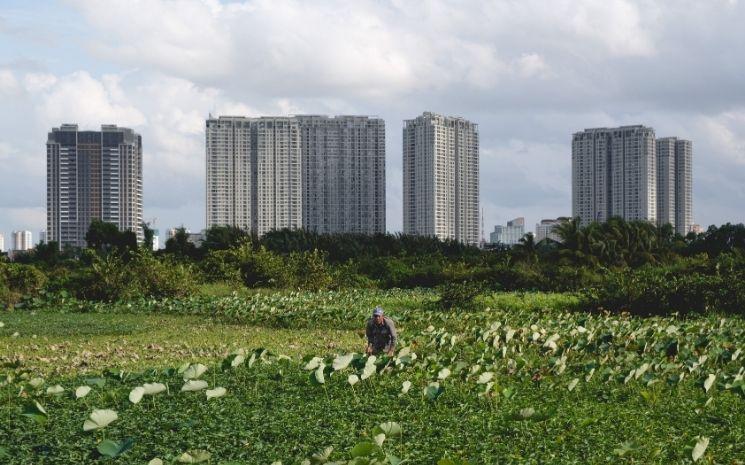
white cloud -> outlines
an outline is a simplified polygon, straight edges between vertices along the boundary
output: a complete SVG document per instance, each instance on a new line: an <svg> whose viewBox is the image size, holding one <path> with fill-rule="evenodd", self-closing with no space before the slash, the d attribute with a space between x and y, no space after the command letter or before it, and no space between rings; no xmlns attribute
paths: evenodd
<svg viewBox="0 0 745 465"><path fill-rule="evenodd" d="M103 124L115 123L124 126L136 126L144 124L146 120L145 115L135 107L126 99L120 86L118 78L110 75L98 80L85 71L78 71L58 79L55 84L50 87L38 97L39 101L37 111L40 119L49 127L67 122L78 122L82 127L95 128Z"/></svg>
<svg viewBox="0 0 745 465"><path fill-rule="evenodd" d="M9 70L0 69L0 95L12 95L17 93L19 89L19 85L14 73Z"/></svg>
<svg viewBox="0 0 745 465"><path fill-rule="evenodd" d="M24 77L24 89L28 92L33 94L34 93L45 91L49 89L57 83L57 77L52 74L46 73L27 73Z"/></svg>

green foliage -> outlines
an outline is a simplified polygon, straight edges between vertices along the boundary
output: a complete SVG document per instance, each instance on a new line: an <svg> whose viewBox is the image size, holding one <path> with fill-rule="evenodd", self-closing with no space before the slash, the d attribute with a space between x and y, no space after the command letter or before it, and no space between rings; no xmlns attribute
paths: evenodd
<svg viewBox="0 0 745 465"><path fill-rule="evenodd" d="M482 297L485 307L463 314L421 311L422 301L435 296L421 291L353 291L256 293L256 298L215 298L198 302L173 300L96 304L97 310L109 312L98 331L110 335L121 311L149 314L177 310L214 317L238 310L258 327L246 328L252 332L288 323L310 325L317 329L364 323L372 301L390 299L382 304L396 314L400 330L400 348L392 357L369 357L325 344L304 351L305 358L291 358L260 348L247 348L228 340L207 361L194 339L180 346L181 354L170 363L136 371L110 369L101 374L34 375L33 365L5 366L0 381L0 437L11 438L1 446L13 463L85 463L119 455L121 463L397 464L534 463L737 463L743 455L745 425L742 357L745 323L739 316L705 315L650 317L566 311L578 298L567 294L497 293ZM90 316L73 306L44 312L39 324L51 331L91 331ZM183 325L160 323L153 335L171 331L178 341L186 337ZM134 356L119 342L116 350L108 350L112 366ZM297 333L289 335L278 329L277 349L297 343ZM155 352L148 344L125 344L144 358ZM72 395L81 385L92 388L84 398ZM132 327L141 327L145 317L129 315ZM62 387L62 395L46 395L48 387ZM8 336L16 328L1 328L0 338ZM164 344L160 338L144 338L157 347ZM5 323L11 327L21 320L11 317ZM61 350L79 350L71 344Z"/></svg>
<svg viewBox="0 0 745 465"><path fill-rule="evenodd" d="M439 296L438 305L442 310L455 310L468 311L473 309L476 305L476 299L484 290L484 283L467 281L460 282L449 282L442 285L437 288Z"/></svg>
<svg viewBox="0 0 745 465"><path fill-rule="evenodd" d="M93 249L101 254L105 254L115 251L120 255L126 255L129 251L133 251L137 249L137 239L135 233L131 231L120 231L114 223L108 223L94 219L91 223L85 237L88 247Z"/></svg>
<svg viewBox="0 0 745 465"><path fill-rule="evenodd" d="M194 291L196 282L191 266L171 259L158 259L146 250L139 250L127 263L115 254L94 257L90 267L72 279L73 290L79 298L109 302L124 299L134 299L140 297L183 297Z"/></svg>
<svg viewBox="0 0 745 465"><path fill-rule="evenodd" d="M675 313L681 314L692 313L703 313L711 311L722 311L734 314L745 314L745 269L731 270L724 273L707 273L684 271L648 267L637 270L624 270L607 274L599 285L584 291L588 303L596 307L617 311L626 311L640 315Z"/></svg>
<svg viewBox="0 0 745 465"><path fill-rule="evenodd" d="M10 306L20 301L22 297L33 297L39 294L43 290L47 280L46 275L33 265L0 262L0 309L3 306Z"/></svg>

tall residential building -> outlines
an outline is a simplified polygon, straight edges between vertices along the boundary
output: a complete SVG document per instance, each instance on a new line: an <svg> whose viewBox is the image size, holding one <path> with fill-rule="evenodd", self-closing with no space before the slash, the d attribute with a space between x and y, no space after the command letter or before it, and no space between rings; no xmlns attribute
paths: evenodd
<svg viewBox="0 0 745 465"><path fill-rule="evenodd" d="M120 230L134 231L139 242L144 239L142 227L143 202L142 185L142 136L127 128L120 128L114 125L101 125L101 131L79 131L77 124L65 124L58 128L54 128L47 136L47 241L57 241L60 247L69 246L86 246L85 236L93 219L115 224Z"/></svg>
<svg viewBox="0 0 745 465"><path fill-rule="evenodd" d="M339 116L331 118L322 116L269 117L254 118L221 116L207 120L206 156L207 162L207 228L217 225L233 225L262 235L274 229L301 227L321 233L353 232L370 234L385 231L385 133L383 120L357 116Z"/></svg>
<svg viewBox="0 0 745 465"><path fill-rule="evenodd" d="M525 220L522 216L521 217L508 221L506 225L496 225L493 233L490 233L490 243L495 244L514 245L518 243L521 238L525 235Z"/></svg>
<svg viewBox="0 0 745 465"><path fill-rule="evenodd" d="M13 251L24 251L33 249L34 246L31 231L13 231Z"/></svg>
<svg viewBox="0 0 745 465"><path fill-rule="evenodd" d="M39 233L39 240L38 238L39 243L46 244L47 242L46 230L41 230Z"/></svg>
<svg viewBox="0 0 745 465"><path fill-rule="evenodd" d="M452 239L475 245L479 242L479 137L477 125L462 118L445 116L427 112L421 116L405 122L403 133L403 225L405 234L435 236L443 240Z"/></svg>
<svg viewBox="0 0 745 465"><path fill-rule="evenodd" d="M544 219L539 223L536 224L535 233L535 241L536 243L547 238L558 242L562 242L561 238L554 230L555 227L560 224L569 220L567 217L559 217L555 219Z"/></svg>
<svg viewBox="0 0 745 465"><path fill-rule="evenodd" d="M1 233L0 235L0 253L4 252L5 250L4 237Z"/></svg>
<svg viewBox="0 0 745 465"><path fill-rule="evenodd" d="M621 217L627 220L642 220L654 222L657 220L657 166L654 129L639 125L614 128L602 128L588 129L574 134L572 142L572 217L579 217L583 226L595 221L602 222L613 216Z"/></svg>
<svg viewBox="0 0 745 465"><path fill-rule="evenodd" d="M594 221L602 222L614 216L630 220L642 220L659 224L671 224L677 233L683 235L688 233L692 223L692 142L674 137L656 139L653 128L638 125L613 128L588 129L574 134L572 144L572 190L573 216L580 218L582 226Z"/></svg>
<svg viewBox="0 0 745 465"><path fill-rule="evenodd" d="M297 116L301 135L302 180L302 222L303 228L320 233L356 233L367 234L384 233L386 228L385 215L385 124L382 119L363 116Z"/></svg>
<svg viewBox="0 0 745 465"><path fill-rule="evenodd" d="M668 137L656 140L658 190L657 195L658 225L669 224L673 226L676 233L684 236L690 231L693 223L692 212L692 145L691 141L679 139L675 137Z"/></svg>

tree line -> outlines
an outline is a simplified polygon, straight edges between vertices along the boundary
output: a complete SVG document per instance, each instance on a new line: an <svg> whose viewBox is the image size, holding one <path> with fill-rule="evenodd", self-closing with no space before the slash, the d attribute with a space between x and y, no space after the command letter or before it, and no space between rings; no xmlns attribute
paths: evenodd
<svg viewBox="0 0 745 465"><path fill-rule="evenodd" d="M701 234L676 235L670 225L658 227L650 223L612 218L606 222L583 226L574 218L555 227L561 242L548 239L536 243L532 234L526 234L515 247L499 246L485 250L454 241L399 234L318 234L303 230L277 230L258 237L236 227L218 226L208 229L200 246L192 242L183 228L167 241L164 249L152 253L152 231L145 226L145 242L139 245L134 234L103 222L93 222L86 236L87 248L61 250L53 243L38 245L35 249L0 264L0 299L10 305L32 295L66 293L83 299L108 300L141 297L176 297L188 295L203 283L220 283L235 287L311 289L432 287L454 297L454 306L465 305L465 301L486 290L575 292L584 295L592 308L641 313L704 311L714 308L742 314L745 303L745 225L741 224L714 225Z"/></svg>

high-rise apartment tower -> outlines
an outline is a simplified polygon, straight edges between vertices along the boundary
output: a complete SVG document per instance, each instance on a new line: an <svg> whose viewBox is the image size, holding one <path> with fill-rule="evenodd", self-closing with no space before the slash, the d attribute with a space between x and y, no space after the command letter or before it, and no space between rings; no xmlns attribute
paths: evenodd
<svg viewBox="0 0 745 465"><path fill-rule="evenodd" d="M673 226L676 233L684 236L690 232L693 224L692 211L692 141L679 139L675 137L668 137L656 140L658 191L657 195L658 203L658 225L669 224Z"/></svg>
<svg viewBox="0 0 745 465"><path fill-rule="evenodd" d="M144 239L142 227L143 204L142 183L142 137L130 129L109 125L101 125L101 131L79 131L77 124L66 124L48 134L47 151L47 241L57 241L59 246L86 246L85 236L92 221L96 219L114 224L121 230L134 231L139 242Z"/></svg>
<svg viewBox="0 0 745 465"><path fill-rule="evenodd" d="M417 118L405 121L403 132L403 225L405 234L435 236L443 240L452 239L475 245L479 242L479 135L477 125L462 118L445 116L426 112Z"/></svg>
<svg viewBox="0 0 745 465"><path fill-rule="evenodd" d="M206 158L207 162L207 227L218 225L233 225L262 235L274 229L301 227L321 233L341 233L348 232L372 234L385 231L385 129L383 120L361 116L307 116L251 118L223 116L207 120Z"/></svg>
<svg viewBox="0 0 745 465"><path fill-rule="evenodd" d="M572 142L572 205L573 217L579 217L583 226L595 221L602 222L613 216L629 220L643 220L658 224L672 224L678 233L685 235L692 224L691 171L691 142L672 138L655 139L654 129L639 125L614 128L602 128L588 129L574 134Z"/></svg>

